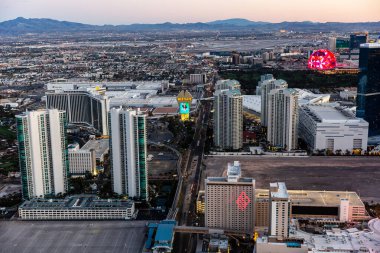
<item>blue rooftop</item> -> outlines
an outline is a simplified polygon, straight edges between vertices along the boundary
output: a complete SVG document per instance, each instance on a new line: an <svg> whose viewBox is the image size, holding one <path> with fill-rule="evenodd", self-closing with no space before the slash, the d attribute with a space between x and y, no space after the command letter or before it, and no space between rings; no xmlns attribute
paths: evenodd
<svg viewBox="0 0 380 253"><path fill-rule="evenodd" d="M175 225L176 227L176 221L174 220L166 220L162 221L158 224L154 241L154 245L151 249L158 250L165 250L165 252L169 252L173 249L174 229Z"/></svg>
<svg viewBox="0 0 380 253"><path fill-rule="evenodd" d="M158 225L159 224L151 223L148 226L149 229L148 236L145 246L146 249L150 249L152 245L153 237L155 231Z"/></svg>
<svg viewBox="0 0 380 253"><path fill-rule="evenodd" d="M174 230L175 224L176 226L176 221L172 220L163 220L158 226L155 239L155 242L171 242L173 237Z"/></svg>
<svg viewBox="0 0 380 253"><path fill-rule="evenodd" d="M287 243L287 247L294 248L300 248L301 246L302 245L298 242L287 242L286 245Z"/></svg>

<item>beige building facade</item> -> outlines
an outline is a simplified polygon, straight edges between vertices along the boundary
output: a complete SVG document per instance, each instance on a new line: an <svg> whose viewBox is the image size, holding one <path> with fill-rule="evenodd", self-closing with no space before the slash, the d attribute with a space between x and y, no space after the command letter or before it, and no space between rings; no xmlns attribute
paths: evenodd
<svg viewBox="0 0 380 253"><path fill-rule="evenodd" d="M251 178L241 178L240 165L236 160L233 164L228 164L228 168L227 177L207 177L205 184L205 225L210 228L239 231L251 234L254 232L255 216L254 208L255 198L255 180Z"/></svg>

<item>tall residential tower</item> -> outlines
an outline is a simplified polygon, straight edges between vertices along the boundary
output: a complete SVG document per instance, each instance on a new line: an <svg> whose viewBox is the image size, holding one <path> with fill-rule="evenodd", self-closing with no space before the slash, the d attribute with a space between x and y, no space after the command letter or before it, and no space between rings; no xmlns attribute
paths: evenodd
<svg viewBox="0 0 380 253"><path fill-rule="evenodd" d="M146 121L146 115L141 114L140 110L135 110L119 107L121 108L112 108L110 111L110 147L112 163L112 180L114 193L125 194L131 197L135 197L146 200L148 199L148 193L147 162L146 158L147 154Z"/></svg>
<svg viewBox="0 0 380 253"><path fill-rule="evenodd" d="M66 193L68 189L68 179L69 171L67 147L66 134L66 112L54 109L50 110L28 111L20 115L16 115L17 133L19 148L19 155L22 185L22 190L23 198L28 199L38 197L48 197L56 195L59 193Z"/></svg>
<svg viewBox="0 0 380 253"><path fill-rule="evenodd" d="M288 88L290 89L277 89L271 90L268 96L267 95L268 101L268 118L267 139L269 143L275 146L283 148L286 150L290 150L298 148L298 94L296 90Z"/></svg>
<svg viewBox="0 0 380 253"><path fill-rule="evenodd" d="M261 100L261 125L264 126L268 126L268 113L269 101L268 97L271 90L276 89L280 89L287 88L288 84L284 80L280 79L278 80L274 79L272 75L263 75L261 79L263 80L259 82L259 83L256 89L260 90Z"/></svg>
<svg viewBox="0 0 380 253"><path fill-rule="evenodd" d="M243 97L240 91L240 85L237 81L231 80L224 80L224 82L218 82L216 86L217 88L214 94L214 145L222 149L230 149L237 150L242 148L243 144Z"/></svg>

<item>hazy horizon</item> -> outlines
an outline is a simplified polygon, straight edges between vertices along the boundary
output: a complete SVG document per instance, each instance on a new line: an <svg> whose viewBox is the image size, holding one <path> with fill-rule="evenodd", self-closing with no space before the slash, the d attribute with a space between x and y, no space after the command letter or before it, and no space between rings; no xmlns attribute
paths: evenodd
<svg viewBox="0 0 380 253"><path fill-rule="evenodd" d="M165 22L180 23L206 22L225 19L238 18L248 19L254 21L259 21L277 23L285 21L291 21L334 22L373 22L380 21L380 0L374 0L321 0L317 1L313 0L236 0L232 2L224 0L210 0L206 2L202 0L185 1L175 0L162 0L158 1L148 0L67 0L63 1L41 0L0 0L0 22L20 17L31 18L45 18L90 24L101 25L108 24L117 25L139 23L161 23Z"/></svg>
<svg viewBox="0 0 380 253"><path fill-rule="evenodd" d="M155 24L170 23L177 24L196 23L198 22L205 23L217 21L229 20L236 19L243 19L255 22L271 23L276 24L274 23L289 22L303 22L324 23L334 22L341 23L359 23L376 22L380 22L380 18L379 20L369 21L345 21L347 22L339 21L326 21L320 22L322 21L301 20L293 21L285 20L276 22L272 21L258 20L252 20L244 18L237 17L233 17L221 19L218 19L202 21L182 22L176 22L169 20L158 22L145 22L123 23L118 23L112 24L108 23L100 24L93 23L89 23L78 21L59 19L48 17L37 17L39 18L31 17L26 17L20 16L11 19L5 20L0 20L0 22L8 21L18 19L16 18L33 19L47 19L59 21L64 21L78 23L92 25L100 25L98 26L107 25L112 25L116 26L121 25L147 24Z"/></svg>

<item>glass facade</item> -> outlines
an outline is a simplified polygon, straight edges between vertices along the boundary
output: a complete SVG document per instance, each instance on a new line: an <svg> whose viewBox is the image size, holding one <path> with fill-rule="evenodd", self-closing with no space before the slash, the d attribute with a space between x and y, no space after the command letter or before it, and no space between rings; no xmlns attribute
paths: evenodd
<svg viewBox="0 0 380 253"><path fill-rule="evenodd" d="M22 194L24 198L27 198L28 195L29 197L28 182L27 163L26 158L25 141L24 122L22 118L16 118L17 130L17 135L19 150L19 164L21 172L22 190Z"/></svg>
<svg viewBox="0 0 380 253"><path fill-rule="evenodd" d="M145 117L137 117L138 123L138 144L139 150L138 154L139 164L139 173L141 197L143 199L148 199L147 178L147 173L146 152L146 133L145 129L146 121Z"/></svg>
<svg viewBox="0 0 380 253"><path fill-rule="evenodd" d="M148 185L147 164L146 157L147 153L146 130L146 116L132 109L120 108L112 108L109 114L110 122L109 128L110 130L110 150L112 165L111 173L112 179L113 189L115 193L128 195L128 197L134 197L143 200L148 200Z"/></svg>
<svg viewBox="0 0 380 253"><path fill-rule="evenodd" d="M19 156L23 198L28 199L34 197L52 197L59 193L65 193L68 189L68 185L67 181L69 176L69 171L67 142L65 134L66 130L66 113L64 112L48 111L39 112L37 111L32 111L16 116L17 131L17 135L19 150ZM55 121L50 117L58 117L58 125L52 125ZM54 153L58 149L62 153Z"/></svg>
<svg viewBox="0 0 380 253"><path fill-rule="evenodd" d="M360 69L358 85L357 108L357 117L363 118L365 120L369 123L369 135L372 136L376 135L380 135L380 47L360 47L359 67Z"/></svg>
<svg viewBox="0 0 380 253"><path fill-rule="evenodd" d="M367 35L363 34L357 35L358 34L354 34L350 35L350 49L356 49L360 48L360 44L363 44L367 42Z"/></svg>
<svg viewBox="0 0 380 253"><path fill-rule="evenodd" d="M347 38L348 39L344 38L342 38L338 39L337 37L336 42L336 48L339 49L344 49L349 48L350 44L350 40Z"/></svg>

